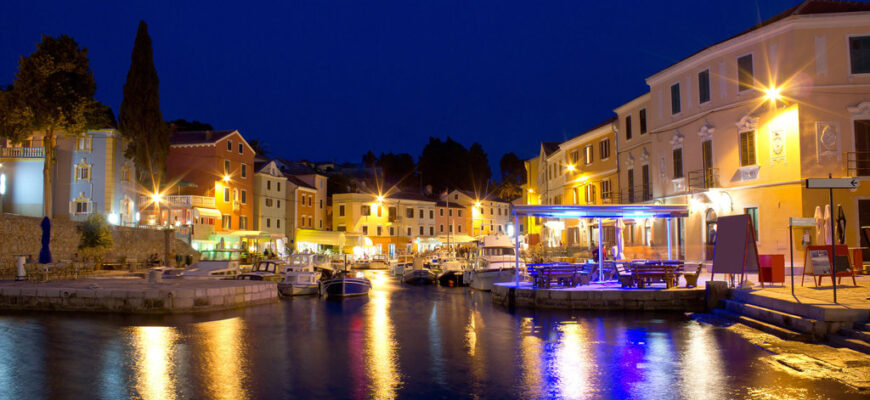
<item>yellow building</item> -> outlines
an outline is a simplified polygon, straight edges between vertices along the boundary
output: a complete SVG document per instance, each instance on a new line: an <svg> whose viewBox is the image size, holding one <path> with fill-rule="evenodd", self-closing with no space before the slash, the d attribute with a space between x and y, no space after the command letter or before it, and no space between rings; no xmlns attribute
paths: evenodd
<svg viewBox="0 0 870 400"><path fill-rule="evenodd" d="M433 246L437 235L435 224L436 203L420 195L408 194L394 194L386 196L363 193L333 194L332 230L348 232L349 237L359 236L364 242L367 237L376 253L392 255L416 251Z"/></svg>
<svg viewBox="0 0 870 400"><path fill-rule="evenodd" d="M460 190L454 190L441 196L441 200L461 205L466 209L466 224L468 228L469 235L475 237L479 237L491 234L508 234L513 224L510 214L510 203L499 200L492 194L476 194Z"/></svg>

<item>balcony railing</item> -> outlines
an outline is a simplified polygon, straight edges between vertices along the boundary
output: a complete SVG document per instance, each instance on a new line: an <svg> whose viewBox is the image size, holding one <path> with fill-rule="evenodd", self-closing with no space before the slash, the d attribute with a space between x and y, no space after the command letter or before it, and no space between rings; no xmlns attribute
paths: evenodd
<svg viewBox="0 0 870 400"><path fill-rule="evenodd" d="M707 168L705 169L697 170L688 172L687 177L688 188L690 191L695 190L704 190L719 187L719 173L718 168Z"/></svg>
<svg viewBox="0 0 870 400"><path fill-rule="evenodd" d="M44 158L44 149L41 147L9 147L5 148L0 148L0 158Z"/></svg>
<svg viewBox="0 0 870 400"><path fill-rule="evenodd" d="M173 195L171 196L167 196L162 200L160 205L179 208L199 207L210 208L215 208L215 200L213 197L190 195ZM149 196L139 195L139 205L151 205L153 199Z"/></svg>
<svg viewBox="0 0 870 400"><path fill-rule="evenodd" d="M846 152L844 159L844 171L846 176L870 176L870 152Z"/></svg>

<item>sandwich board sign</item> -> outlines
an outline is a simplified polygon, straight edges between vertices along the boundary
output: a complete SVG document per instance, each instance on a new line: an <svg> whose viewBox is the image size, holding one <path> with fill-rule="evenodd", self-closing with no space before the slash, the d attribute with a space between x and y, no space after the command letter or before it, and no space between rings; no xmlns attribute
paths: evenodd
<svg viewBox="0 0 870 400"><path fill-rule="evenodd" d="M746 272L757 272L759 266L758 253L756 243L755 230L750 216L746 214L723 216L718 218L716 240L714 246L714 257L711 281L715 273L740 274L742 283Z"/></svg>

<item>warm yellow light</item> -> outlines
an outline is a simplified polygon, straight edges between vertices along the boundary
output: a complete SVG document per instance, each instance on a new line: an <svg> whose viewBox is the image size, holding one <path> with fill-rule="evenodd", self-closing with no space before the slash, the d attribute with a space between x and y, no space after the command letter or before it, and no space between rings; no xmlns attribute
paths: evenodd
<svg viewBox="0 0 870 400"><path fill-rule="evenodd" d="M156 192L152 194L151 199L152 197L152 202L157 203L159 203L162 199L162 195L159 193Z"/></svg>
<svg viewBox="0 0 870 400"><path fill-rule="evenodd" d="M770 101L777 101L781 99L780 88L772 87L771 87L765 90L765 98Z"/></svg>
<svg viewBox="0 0 870 400"><path fill-rule="evenodd" d="M384 196L382 195L378 195L377 197L377 201L378 203L382 203L384 200Z"/></svg>
<svg viewBox="0 0 870 400"><path fill-rule="evenodd" d="M576 168L575 167L573 164L569 164L567 165L567 169L570 173L571 172L575 171Z"/></svg>
<svg viewBox="0 0 870 400"><path fill-rule="evenodd" d="M475 203L475 207L479 207L477 208L481 207L481 201L480 203L479 201Z"/></svg>
<svg viewBox="0 0 870 400"><path fill-rule="evenodd" d="M224 175L223 177L223 181L225 182L229 182L230 178L229 175Z"/></svg>
<svg viewBox="0 0 870 400"><path fill-rule="evenodd" d="M529 193L534 193L534 190L530 188L528 190Z"/></svg>

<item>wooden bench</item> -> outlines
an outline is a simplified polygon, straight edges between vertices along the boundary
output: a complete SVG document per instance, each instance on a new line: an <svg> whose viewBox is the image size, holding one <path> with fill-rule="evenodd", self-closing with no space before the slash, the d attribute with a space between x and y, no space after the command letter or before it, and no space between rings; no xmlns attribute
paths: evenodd
<svg viewBox="0 0 870 400"><path fill-rule="evenodd" d="M636 288L645 288L646 285L657 281L665 283L667 288L673 288L677 283L681 272L677 271L681 267L672 263L652 262L647 262L639 263L635 262L630 264L631 271Z"/></svg>
<svg viewBox="0 0 870 400"><path fill-rule="evenodd" d="M534 278L535 286L541 288L549 288L554 283L569 287L573 287L579 284L589 284L589 276L588 272L584 270L584 266L575 264L535 264L529 265L528 271Z"/></svg>

